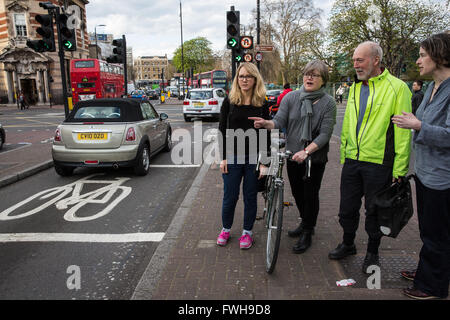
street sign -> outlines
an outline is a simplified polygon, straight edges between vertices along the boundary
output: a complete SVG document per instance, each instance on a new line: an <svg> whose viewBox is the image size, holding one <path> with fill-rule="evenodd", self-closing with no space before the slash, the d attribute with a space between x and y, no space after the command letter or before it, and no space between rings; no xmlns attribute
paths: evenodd
<svg viewBox="0 0 450 320"><path fill-rule="evenodd" d="M267 52L272 52L274 48L274 46L272 45L256 45L255 48L256 51Z"/></svg>
<svg viewBox="0 0 450 320"><path fill-rule="evenodd" d="M253 58L251 54L245 54L243 58L245 62L252 62Z"/></svg>
<svg viewBox="0 0 450 320"><path fill-rule="evenodd" d="M255 60L259 62L261 62L263 58L263 56L261 52L257 52L255 55Z"/></svg>
<svg viewBox="0 0 450 320"><path fill-rule="evenodd" d="M247 50L247 49L251 49L253 46L253 37L251 36L241 36L240 38L240 42L241 48Z"/></svg>

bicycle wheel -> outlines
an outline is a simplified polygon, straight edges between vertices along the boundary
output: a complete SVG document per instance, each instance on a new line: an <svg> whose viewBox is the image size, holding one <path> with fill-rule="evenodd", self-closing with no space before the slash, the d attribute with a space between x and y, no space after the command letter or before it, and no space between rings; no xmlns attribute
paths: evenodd
<svg viewBox="0 0 450 320"><path fill-rule="evenodd" d="M283 210L283 188L276 188L274 191L271 205L270 205L267 228L268 232L267 234L266 251L266 269L267 273L271 274L274 270L277 260L281 237L282 230Z"/></svg>

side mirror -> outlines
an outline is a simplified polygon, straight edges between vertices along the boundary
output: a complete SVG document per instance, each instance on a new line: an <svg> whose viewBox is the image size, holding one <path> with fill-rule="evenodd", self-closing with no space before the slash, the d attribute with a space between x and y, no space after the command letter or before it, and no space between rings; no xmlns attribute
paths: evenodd
<svg viewBox="0 0 450 320"><path fill-rule="evenodd" d="M164 120L168 119L168 115L165 113L160 113L160 120Z"/></svg>

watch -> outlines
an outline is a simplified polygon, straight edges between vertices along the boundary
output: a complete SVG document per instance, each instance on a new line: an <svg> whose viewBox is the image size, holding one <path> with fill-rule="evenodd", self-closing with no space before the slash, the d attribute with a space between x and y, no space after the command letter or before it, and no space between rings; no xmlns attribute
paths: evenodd
<svg viewBox="0 0 450 320"><path fill-rule="evenodd" d="M304 150L307 155L309 156L310 155L309 151L305 148Z"/></svg>

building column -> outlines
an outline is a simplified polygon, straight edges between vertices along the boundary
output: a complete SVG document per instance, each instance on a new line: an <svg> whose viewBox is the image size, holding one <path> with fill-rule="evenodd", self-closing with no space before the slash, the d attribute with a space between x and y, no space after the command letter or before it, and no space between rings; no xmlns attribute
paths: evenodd
<svg viewBox="0 0 450 320"><path fill-rule="evenodd" d="M48 103L50 102L49 93L50 95L49 89L48 74L48 70L46 69L45 68L43 72L44 74L44 87L45 99L46 103Z"/></svg>
<svg viewBox="0 0 450 320"><path fill-rule="evenodd" d="M14 104L14 86L12 76L12 72L9 70L5 70L6 78L7 82L8 98L8 103L10 104Z"/></svg>
<svg viewBox="0 0 450 320"><path fill-rule="evenodd" d="M36 72L37 72L37 82L38 98L38 102L39 104L43 104L44 102L43 84L42 77L42 71L38 69Z"/></svg>
<svg viewBox="0 0 450 320"><path fill-rule="evenodd" d="M21 89L21 85L17 75L17 71L15 70L13 70L13 81L15 96L16 102L17 102Z"/></svg>

